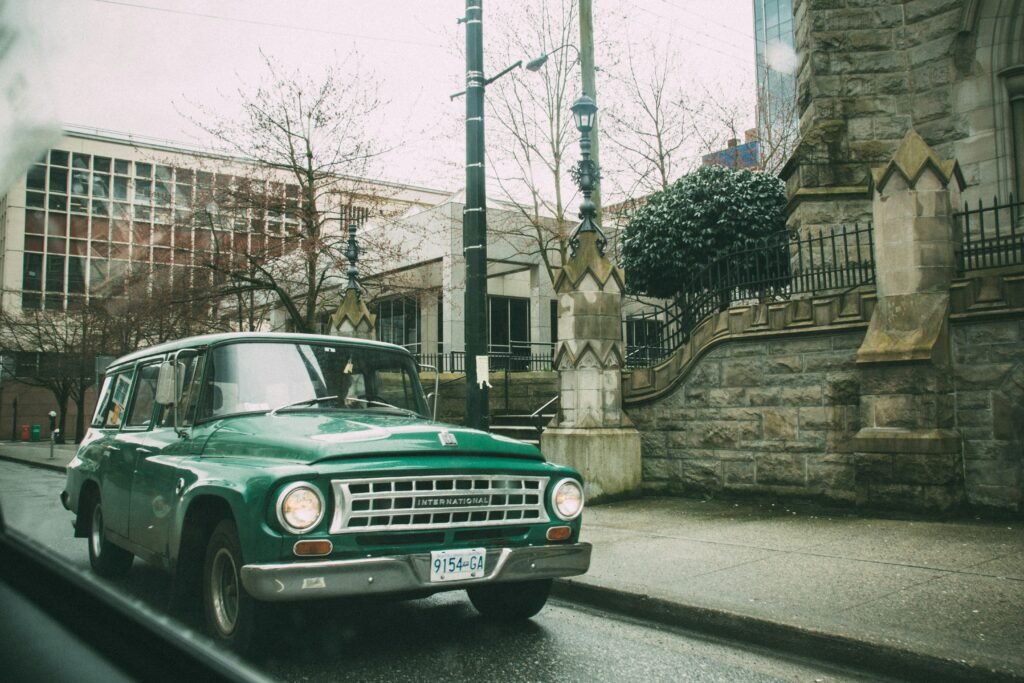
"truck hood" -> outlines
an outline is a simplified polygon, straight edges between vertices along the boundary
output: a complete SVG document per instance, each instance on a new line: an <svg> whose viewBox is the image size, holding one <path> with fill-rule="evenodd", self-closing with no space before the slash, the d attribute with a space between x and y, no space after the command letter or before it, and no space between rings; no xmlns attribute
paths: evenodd
<svg viewBox="0 0 1024 683"><path fill-rule="evenodd" d="M302 413L289 411L274 415L266 414L230 417L202 425L194 434L195 439L206 439L202 449L202 457L235 456L291 460L309 464L328 460L378 456L427 455L460 456L484 455L543 461L543 457L536 447L516 440L476 430L428 421L418 417L355 411Z"/></svg>

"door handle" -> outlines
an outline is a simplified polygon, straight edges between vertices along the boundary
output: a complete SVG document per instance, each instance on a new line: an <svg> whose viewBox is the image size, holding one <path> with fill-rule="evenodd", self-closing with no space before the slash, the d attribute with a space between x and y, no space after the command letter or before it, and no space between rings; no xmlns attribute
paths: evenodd
<svg viewBox="0 0 1024 683"><path fill-rule="evenodd" d="M106 445L104 449L105 450L112 453L120 453L120 449L118 446L112 445Z"/></svg>
<svg viewBox="0 0 1024 683"><path fill-rule="evenodd" d="M140 455L145 456L150 455L155 452L149 448L141 447L136 448L136 453Z"/></svg>

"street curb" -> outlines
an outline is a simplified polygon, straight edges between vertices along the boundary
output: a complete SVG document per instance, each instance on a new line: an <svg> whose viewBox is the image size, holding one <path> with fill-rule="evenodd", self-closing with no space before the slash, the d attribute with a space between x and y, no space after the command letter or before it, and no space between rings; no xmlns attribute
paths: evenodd
<svg viewBox="0 0 1024 683"><path fill-rule="evenodd" d="M889 645L871 642L711 608L683 604L649 596L583 583L569 579L558 579L553 584L552 597L624 616L762 647L820 661L841 664L859 670L910 681L929 683L938 680L960 683L1024 683L1024 674L973 663L941 658Z"/></svg>
<svg viewBox="0 0 1024 683"><path fill-rule="evenodd" d="M66 473L66 467L58 464L25 459L2 454L0 454L0 460L22 464L29 466L56 471L62 473Z"/></svg>

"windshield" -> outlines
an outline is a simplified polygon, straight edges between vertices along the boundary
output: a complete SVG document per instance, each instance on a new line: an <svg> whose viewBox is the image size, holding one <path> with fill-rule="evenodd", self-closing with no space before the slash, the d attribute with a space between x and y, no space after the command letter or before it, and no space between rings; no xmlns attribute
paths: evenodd
<svg viewBox="0 0 1024 683"><path fill-rule="evenodd" d="M376 410L396 408L426 416L427 412L415 367L410 357L391 349L341 344L300 344L282 341L234 343L218 347L212 352L200 409L200 419L243 413L271 411L285 407L296 410Z"/></svg>

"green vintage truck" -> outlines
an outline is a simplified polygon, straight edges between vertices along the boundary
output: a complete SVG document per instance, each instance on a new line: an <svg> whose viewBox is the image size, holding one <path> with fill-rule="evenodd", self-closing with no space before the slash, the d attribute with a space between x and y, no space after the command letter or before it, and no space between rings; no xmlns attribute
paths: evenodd
<svg viewBox="0 0 1024 683"><path fill-rule="evenodd" d="M577 471L547 462L535 447L489 433L437 423L421 387L418 370L408 350L389 344L319 335L238 333L190 338L146 349L118 359L107 370L89 432L68 469L62 504L74 514L75 536L87 538L91 567L102 577L125 575L136 556L173 573L173 595L200 600L211 636L245 652L260 639L268 603L366 595L423 596L440 591L465 589L473 605L485 616L504 620L530 618L544 607L553 578L582 574L589 568L591 546L579 541L584 489Z"/></svg>

